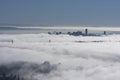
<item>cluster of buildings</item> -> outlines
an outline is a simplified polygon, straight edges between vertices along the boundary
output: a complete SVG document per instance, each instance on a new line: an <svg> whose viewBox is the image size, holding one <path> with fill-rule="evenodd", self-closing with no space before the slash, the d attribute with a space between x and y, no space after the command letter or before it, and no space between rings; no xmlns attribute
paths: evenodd
<svg viewBox="0 0 120 80"><path fill-rule="evenodd" d="M84 33L81 31L72 32L68 32L65 34L76 36L81 36L79 35L86 36L100 36L100 34L92 34L88 33L88 28L87 30L86 28ZM66 33L58 32L53 32L55 33L48 32L48 34L54 34L58 35L60 34L64 34ZM106 31L105 32L104 30L103 35L106 35Z"/></svg>
<svg viewBox="0 0 120 80"><path fill-rule="evenodd" d="M80 36L80 35L84 36L88 36L89 34L88 33L88 29L85 29L85 33L82 33L82 31L70 32L67 33L67 34L75 36Z"/></svg>

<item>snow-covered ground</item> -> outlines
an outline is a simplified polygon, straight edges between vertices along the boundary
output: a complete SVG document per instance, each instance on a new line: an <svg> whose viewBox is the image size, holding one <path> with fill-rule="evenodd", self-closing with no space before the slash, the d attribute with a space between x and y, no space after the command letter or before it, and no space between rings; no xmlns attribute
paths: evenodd
<svg viewBox="0 0 120 80"><path fill-rule="evenodd" d="M32 73L32 78L36 80L119 80L120 78L119 73L120 75L120 35L99 36L79 36L59 35L52 35L44 34L40 33L42 34L14 34L10 35L4 34L0 34L0 64L5 64L16 62L25 62L43 65L46 61L50 64L51 67L57 67L53 69L48 73L35 73L35 71L29 70L27 68L27 76L31 76ZM18 71L23 73L26 71L21 69ZM13 39L13 44L12 42Z"/></svg>

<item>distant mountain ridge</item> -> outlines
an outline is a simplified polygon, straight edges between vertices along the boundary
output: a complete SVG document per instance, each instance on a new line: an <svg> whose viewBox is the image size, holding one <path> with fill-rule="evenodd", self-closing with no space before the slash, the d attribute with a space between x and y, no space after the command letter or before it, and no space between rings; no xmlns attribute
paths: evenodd
<svg viewBox="0 0 120 80"><path fill-rule="evenodd" d="M37 26L52 26L54 25L49 25L37 24L12 24L4 23L0 23L0 27L12 27L17 26L15 27L19 26L23 27L21 26L30 26L28 27Z"/></svg>

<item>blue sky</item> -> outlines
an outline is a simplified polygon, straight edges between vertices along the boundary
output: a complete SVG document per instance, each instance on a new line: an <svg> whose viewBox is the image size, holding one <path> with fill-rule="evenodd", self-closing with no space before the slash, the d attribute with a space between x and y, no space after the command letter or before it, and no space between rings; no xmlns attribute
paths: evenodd
<svg viewBox="0 0 120 80"><path fill-rule="evenodd" d="M74 25L79 26L77 25L84 26L82 25L89 26L120 26L120 0L0 0L0 23L13 24L23 24L40 25L38 24L47 25L66 25L70 26Z"/></svg>

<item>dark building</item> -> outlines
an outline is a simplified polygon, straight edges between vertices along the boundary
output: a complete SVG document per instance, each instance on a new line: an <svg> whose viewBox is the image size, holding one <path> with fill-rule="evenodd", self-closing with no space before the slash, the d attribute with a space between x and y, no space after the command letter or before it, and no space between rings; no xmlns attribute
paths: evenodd
<svg viewBox="0 0 120 80"><path fill-rule="evenodd" d="M104 35L106 35L106 31L104 31Z"/></svg>
<svg viewBox="0 0 120 80"><path fill-rule="evenodd" d="M82 33L81 31L76 31L78 32L71 32L73 33L69 32L67 34L75 36L79 36L83 34Z"/></svg>
<svg viewBox="0 0 120 80"><path fill-rule="evenodd" d="M72 33L71 32L67 32L68 35L72 35Z"/></svg>
<svg viewBox="0 0 120 80"><path fill-rule="evenodd" d="M88 35L88 29L85 29L85 35Z"/></svg>

